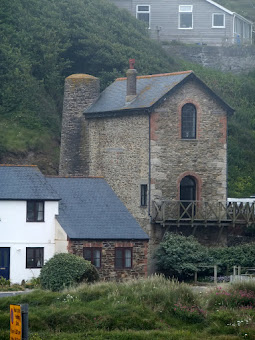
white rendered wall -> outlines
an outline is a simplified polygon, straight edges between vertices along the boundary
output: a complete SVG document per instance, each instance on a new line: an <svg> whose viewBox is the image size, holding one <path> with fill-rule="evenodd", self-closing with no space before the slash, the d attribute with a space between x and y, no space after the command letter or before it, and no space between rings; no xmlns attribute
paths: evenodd
<svg viewBox="0 0 255 340"><path fill-rule="evenodd" d="M26 222L26 201L0 201L0 247L10 247L10 279L12 283L19 283L23 280L29 280L34 277L37 277L40 273L40 269L35 268L27 269L26 266L26 247L44 247L44 263L54 255L55 251L55 217L58 213L58 201L46 201L44 208L44 222Z"/></svg>

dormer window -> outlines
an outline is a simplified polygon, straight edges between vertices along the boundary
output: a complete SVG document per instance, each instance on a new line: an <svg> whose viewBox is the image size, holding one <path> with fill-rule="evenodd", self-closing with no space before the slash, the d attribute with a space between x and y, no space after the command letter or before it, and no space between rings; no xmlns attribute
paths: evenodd
<svg viewBox="0 0 255 340"><path fill-rule="evenodd" d="M43 222L44 220L44 201L34 200L30 200L28 201L27 202L27 212L26 221L29 222Z"/></svg>

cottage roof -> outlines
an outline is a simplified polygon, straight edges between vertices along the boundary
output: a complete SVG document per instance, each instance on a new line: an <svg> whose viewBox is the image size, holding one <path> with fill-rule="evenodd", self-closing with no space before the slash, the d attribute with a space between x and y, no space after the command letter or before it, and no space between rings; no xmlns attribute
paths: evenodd
<svg viewBox="0 0 255 340"><path fill-rule="evenodd" d="M49 184L44 176L40 171L37 166L28 166L20 165L22 166L12 165L0 165L0 200L27 200L31 199L40 200L58 200L61 198L59 196Z"/></svg>
<svg viewBox="0 0 255 340"><path fill-rule="evenodd" d="M127 78L118 78L108 87L101 93L97 101L90 106L84 113L85 113L86 118L93 118L110 116L128 114L140 111L143 112L152 110L168 96L170 95L183 84L190 79L194 79L202 85L206 91L210 93L216 100L228 113L233 113L234 110L218 96L191 71L180 72L142 76L137 76L137 94L134 100L130 102L126 101Z"/></svg>
<svg viewBox="0 0 255 340"><path fill-rule="evenodd" d="M143 230L104 179L100 178L64 177L49 177L48 182L58 193L61 198L59 209L59 216L56 217L58 221L67 234L70 239L118 239L125 240L136 239L147 240L148 236Z"/></svg>

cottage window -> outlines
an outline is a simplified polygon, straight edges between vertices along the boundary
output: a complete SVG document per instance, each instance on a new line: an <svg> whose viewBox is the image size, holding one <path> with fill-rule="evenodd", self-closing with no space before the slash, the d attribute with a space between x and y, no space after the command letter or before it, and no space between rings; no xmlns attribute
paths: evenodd
<svg viewBox="0 0 255 340"><path fill-rule="evenodd" d="M28 201L27 202L27 214L26 221L29 222L43 222L44 220L44 201L30 200Z"/></svg>
<svg viewBox="0 0 255 340"><path fill-rule="evenodd" d="M136 8L136 17L137 19L142 21L146 24L147 28L150 28L150 5L137 5Z"/></svg>
<svg viewBox="0 0 255 340"><path fill-rule="evenodd" d="M191 5L180 5L179 8L179 29L193 29L193 6Z"/></svg>
<svg viewBox="0 0 255 340"><path fill-rule="evenodd" d="M26 250L26 268L40 268L43 266L44 262L44 248L42 247L27 247Z"/></svg>
<svg viewBox="0 0 255 340"><path fill-rule="evenodd" d="M147 206L147 184L142 184L140 189L141 199L140 204L141 202L141 206Z"/></svg>
<svg viewBox="0 0 255 340"><path fill-rule="evenodd" d="M115 248L115 268L118 269L128 269L132 268L132 248L126 248L122 247L124 248Z"/></svg>
<svg viewBox="0 0 255 340"><path fill-rule="evenodd" d="M212 27L215 28L224 28L225 26L225 14L218 13L220 14L214 13L212 17Z"/></svg>
<svg viewBox="0 0 255 340"><path fill-rule="evenodd" d="M182 139L196 139L196 108L193 104L187 103L189 104L185 104L182 108L181 119L181 133Z"/></svg>
<svg viewBox="0 0 255 340"><path fill-rule="evenodd" d="M89 247L84 247L83 250L83 255L84 259L91 262L96 268L100 268L101 266L101 248Z"/></svg>

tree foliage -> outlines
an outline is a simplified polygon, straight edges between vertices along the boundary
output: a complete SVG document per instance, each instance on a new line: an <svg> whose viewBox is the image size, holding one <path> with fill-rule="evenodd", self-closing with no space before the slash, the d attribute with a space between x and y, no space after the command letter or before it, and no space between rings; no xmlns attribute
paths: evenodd
<svg viewBox="0 0 255 340"><path fill-rule="evenodd" d="M208 252L207 248L203 246L192 236L187 237L177 234L172 233L168 233L163 241L160 245L155 255L157 262L157 270L161 273L168 277L175 277L179 279L185 279L194 276L194 272L198 272L201 271L201 266L206 265L209 261Z"/></svg>
<svg viewBox="0 0 255 340"><path fill-rule="evenodd" d="M85 260L81 257L68 253L60 253L55 255L42 267L40 275L40 281L42 288L47 289L54 291L58 291L84 281L87 282L93 282L98 280L99 276L97 271L95 267L89 262Z"/></svg>

